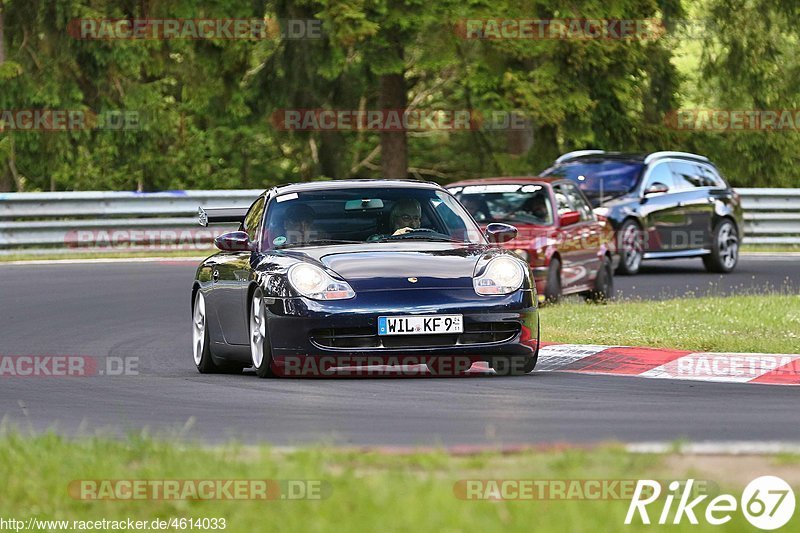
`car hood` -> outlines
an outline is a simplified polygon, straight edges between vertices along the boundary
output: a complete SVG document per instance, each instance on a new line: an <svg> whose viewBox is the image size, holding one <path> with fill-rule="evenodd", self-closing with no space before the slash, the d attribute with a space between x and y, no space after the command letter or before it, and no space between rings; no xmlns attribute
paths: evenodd
<svg viewBox="0 0 800 533"><path fill-rule="evenodd" d="M487 245L456 245L449 243L427 243L399 243L370 245L357 247L343 246L304 249L303 254L332 270L348 281L355 291L428 288L435 289L472 288L476 263L483 257L501 252Z"/></svg>

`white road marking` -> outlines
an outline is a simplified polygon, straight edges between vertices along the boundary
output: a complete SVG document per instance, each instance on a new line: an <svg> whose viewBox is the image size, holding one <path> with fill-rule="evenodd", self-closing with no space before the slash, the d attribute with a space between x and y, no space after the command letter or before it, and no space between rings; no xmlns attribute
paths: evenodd
<svg viewBox="0 0 800 533"><path fill-rule="evenodd" d="M776 369L789 364L796 360L800 359L800 355L748 353L691 353L637 375L641 377L663 379L673 379L718 382L745 383L753 380Z"/></svg>
<svg viewBox="0 0 800 533"><path fill-rule="evenodd" d="M541 346L539 354L539 359L535 371L551 371L558 370L584 358L595 355L614 346L596 345L560 344L562 345Z"/></svg>
<svg viewBox="0 0 800 533"><path fill-rule="evenodd" d="M701 442L678 443L674 442L653 442L631 443L625 445L626 451L633 453L645 453L660 454L677 452L682 454L697 455L772 455L781 453L800 454L800 444L796 443L765 441L705 441Z"/></svg>

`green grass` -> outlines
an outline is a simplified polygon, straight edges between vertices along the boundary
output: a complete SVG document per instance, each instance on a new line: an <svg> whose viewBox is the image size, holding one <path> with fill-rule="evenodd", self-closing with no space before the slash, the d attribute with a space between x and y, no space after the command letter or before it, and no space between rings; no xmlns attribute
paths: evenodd
<svg viewBox="0 0 800 533"><path fill-rule="evenodd" d="M457 457L441 451L396 455L318 448L283 453L266 447L227 446L211 448L135 436L123 441L96 437L68 440L51 434L29 438L8 432L0 438L0 477L5 481L0 496L0 517L72 520L181 518L226 518L229 531L279 530L284 531L481 531L649 531L653 526L623 526L628 500L472 501L456 498L453 488L457 480L474 479L580 480L585 479L686 479L692 467L677 465L666 456L630 454L613 445L593 450L531 451L508 455L493 453ZM230 479L321 480L327 484L329 495L321 500L279 501L79 501L68 495L69 481L87 479ZM779 467L796 473L800 466L763 458L763 473ZM728 488L724 478L710 479L737 496L743 488L737 484ZM747 531L740 514L724 530ZM677 530L708 531L714 527L684 525ZM663 502L651 514L659 515Z"/></svg>
<svg viewBox="0 0 800 533"><path fill-rule="evenodd" d="M746 245L741 246L741 251L744 253L753 253L751 252L760 253L796 253L800 252L800 245L793 245L789 244L781 245Z"/></svg>
<svg viewBox="0 0 800 533"><path fill-rule="evenodd" d="M636 301L612 302L605 305L588 305L581 302L546 306L541 309L542 341L554 342L659 347L704 351L727 352L800 353L800 295L766 294L728 297L685 298L661 301Z"/></svg>

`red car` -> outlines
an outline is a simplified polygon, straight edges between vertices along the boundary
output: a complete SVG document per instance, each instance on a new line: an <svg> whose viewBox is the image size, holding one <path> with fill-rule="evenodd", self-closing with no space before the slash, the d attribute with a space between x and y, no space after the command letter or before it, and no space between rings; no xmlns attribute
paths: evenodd
<svg viewBox="0 0 800 533"><path fill-rule="evenodd" d="M505 177L462 181L447 185L448 190L457 197L482 227L495 222L508 223L518 228L517 238L502 244L529 263L533 271L539 300L556 301L563 295L579 293L595 301L610 299L614 296L613 275L618 260L614 245L613 231L609 222L603 217L596 215L586 197L572 181L561 178L521 177Z"/></svg>

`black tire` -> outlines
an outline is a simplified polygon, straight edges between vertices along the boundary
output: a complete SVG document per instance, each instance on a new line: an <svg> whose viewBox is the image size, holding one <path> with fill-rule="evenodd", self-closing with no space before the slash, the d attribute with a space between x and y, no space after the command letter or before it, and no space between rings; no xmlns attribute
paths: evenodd
<svg viewBox="0 0 800 533"><path fill-rule="evenodd" d="M722 219L717 225L713 233L712 239L711 254L707 255L702 258L706 270L713 273L729 273L734 270L738 263L739 245L739 233L735 224L729 219Z"/></svg>
<svg viewBox="0 0 800 533"><path fill-rule="evenodd" d="M521 376L529 373L533 371L538 361L538 356L499 356L491 359L490 366L498 376Z"/></svg>
<svg viewBox="0 0 800 533"><path fill-rule="evenodd" d="M595 280L595 288L587 293L587 299L597 303L605 302L614 298L615 292L614 288L613 269L611 260L608 256L604 256L602 265Z"/></svg>
<svg viewBox="0 0 800 533"><path fill-rule="evenodd" d="M268 328L266 322L266 309L263 300L263 290L259 287L254 290L249 303L249 311L248 315L249 333L252 365L258 378L267 378L275 376L271 351L271 346L269 340ZM256 329L260 340L260 345L256 337ZM260 351L260 358L257 356Z"/></svg>
<svg viewBox="0 0 800 533"><path fill-rule="evenodd" d="M559 258L555 257L551 259L551 260L548 270L547 280L544 293L545 301L549 303L557 303L562 294L561 269L561 263Z"/></svg>
<svg viewBox="0 0 800 533"><path fill-rule="evenodd" d="M500 356L492 358L489 363L491 367L497 375L506 376L519 376L528 374L534 370L538 361L540 337L540 323L537 317L537 347L535 353L530 356Z"/></svg>
<svg viewBox="0 0 800 533"><path fill-rule="evenodd" d="M197 289L192 307L193 325L193 355L195 364L198 371L203 374L230 373L241 373L243 366L238 364L217 361L211 350L211 345L207 325L206 310L204 297L201 291Z"/></svg>
<svg viewBox="0 0 800 533"><path fill-rule="evenodd" d="M203 322L202 327L202 337L193 338L194 342L202 341L202 348L198 348L197 346L193 346L194 360L197 370L202 374L218 373L219 369L214 362L211 354L209 334L206 325L204 313L202 317ZM193 328L198 328L199 324L197 323L199 306L201 303L197 300L203 298L199 290L195 296L195 301L193 307ZM198 358L198 351L199 353L199 361Z"/></svg>
<svg viewBox="0 0 800 533"><path fill-rule="evenodd" d="M618 251L620 256L620 262L617 271L618 274L627 275L636 275L639 271L644 253L644 245L642 231L638 223L632 219L628 219L623 224L617 234Z"/></svg>

